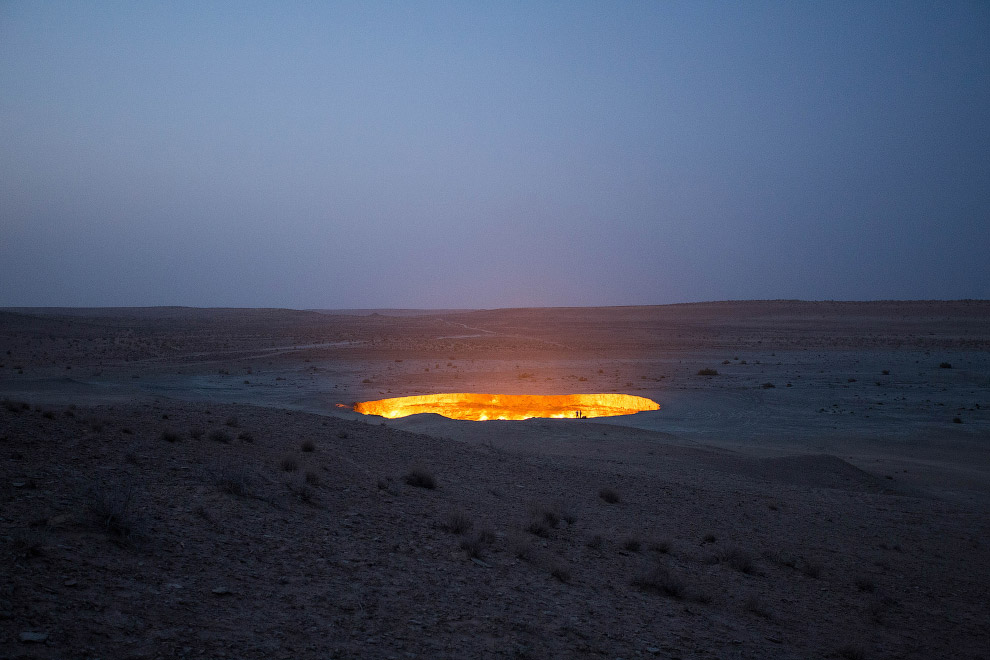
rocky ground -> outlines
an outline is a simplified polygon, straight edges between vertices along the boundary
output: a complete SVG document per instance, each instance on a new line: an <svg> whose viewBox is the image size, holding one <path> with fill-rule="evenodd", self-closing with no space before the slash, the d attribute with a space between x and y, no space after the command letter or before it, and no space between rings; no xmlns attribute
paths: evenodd
<svg viewBox="0 0 990 660"><path fill-rule="evenodd" d="M143 392L97 405L71 402L71 386L55 396L18 396L9 382L53 368L24 358L23 374L6 372L7 398L0 407L0 658L588 657L619 658L985 658L989 647L990 514L980 483L966 496L942 497L933 479L917 482L815 451L754 453L650 429L579 420L534 420L488 424L422 419L401 427L350 414L179 399ZM18 329L7 334L14 353L48 341L86 370L119 368L121 358L98 365L68 340ZM975 468L986 468L986 453L978 450L979 425L968 424L965 446ZM148 360L161 342L148 340L127 360ZM244 339L237 350L259 348ZM364 341L359 327L348 341Z"/></svg>

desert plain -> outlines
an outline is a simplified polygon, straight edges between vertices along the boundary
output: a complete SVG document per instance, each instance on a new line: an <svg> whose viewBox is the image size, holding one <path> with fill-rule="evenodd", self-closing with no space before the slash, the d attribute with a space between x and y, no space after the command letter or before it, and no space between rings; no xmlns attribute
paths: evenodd
<svg viewBox="0 0 990 660"><path fill-rule="evenodd" d="M316 310L149 308L8 308L0 311L0 658L988 658L990 642L990 301L832 302L766 301L631 307L482 310ZM622 417L471 422L428 414L387 420L353 412L354 402L441 392L524 394L625 393L653 399L661 409Z"/></svg>

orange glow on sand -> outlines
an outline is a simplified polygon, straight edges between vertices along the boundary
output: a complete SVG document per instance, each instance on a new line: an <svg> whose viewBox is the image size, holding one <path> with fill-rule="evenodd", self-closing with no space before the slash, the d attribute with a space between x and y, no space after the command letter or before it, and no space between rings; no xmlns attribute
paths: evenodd
<svg viewBox="0 0 990 660"><path fill-rule="evenodd" d="M660 410L659 404L647 398L624 394L517 395L466 393L447 393L393 398L356 403L353 410L363 414L394 418L423 413L434 413L453 419L478 421L493 420L521 420L531 418L588 418L625 415L643 411Z"/></svg>

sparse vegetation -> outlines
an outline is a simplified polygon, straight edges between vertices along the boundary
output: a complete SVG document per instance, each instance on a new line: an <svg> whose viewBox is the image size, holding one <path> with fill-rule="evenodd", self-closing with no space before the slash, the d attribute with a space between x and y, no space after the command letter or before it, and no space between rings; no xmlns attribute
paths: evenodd
<svg viewBox="0 0 990 660"><path fill-rule="evenodd" d="M250 493L251 478L247 469L243 464L232 461L225 461L215 465L210 472L213 482L221 492L238 496L246 496Z"/></svg>
<svg viewBox="0 0 990 660"><path fill-rule="evenodd" d="M719 561L727 564L733 569L746 574L750 574L754 572L755 568L751 555L745 551L737 547L729 547L721 551L717 556Z"/></svg>
<svg viewBox="0 0 990 660"><path fill-rule="evenodd" d="M571 576L567 568L557 563L553 563L549 568L551 576L563 583L569 583Z"/></svg>
<svg viewBox="0 0 990 660"><path fill-rule="evenodd" d="M759 595L753 595L748 597L744 603L744 609L747 611L763 618L770 619L771 617L771 612L765 601Z"/></svg>
<svg viewBox="0 0 990 660"><path fill-rule="evenodd" d="M680 578L674 575L664 566L657 564L632 579L631 584L643 590L658 593L665 596L677 599L685 598L687 591L686 583Z"/></svg>
<svg viewBox="0 0 990 660"><path fill-rule="evenodd" d="M631 537L624 540L622 544L622 548L630 552L639 552L641 547L641 543L638 538Z"/></svg>
<svg viewBox="0 0 990 660"><path fill-rule="evenodd" d="M940 368L945 369L951 369L952 367L951 363L947 362L941 362L939 365Z"/></svg>
<svg viewBox="0 0 990 660"><path fill-rule="evenodd" d="M289 472L295 472L298 468L298 463L294 457L290 456L286 456L281 459L279 464L280 468L284 471Z"/></svg>
<svg viewBox="0 0 990 660"><path fill-rule="evenodd" d="M239 426L239 419L235 416L229 416L224 423L231 428L235 428Z"/></svg>
<svg viewBox="0 0 990 660"><path fill-rule="evenodd" d="M448 516L443 526L448 531L455 534L463 534L469 532L473 526L473 521L466 513L461 510L453 510Z"/></svg>
<svg viewBox="0 0 990 660"><path fill-rule="evenodd" d="M437 482L433 474L424 467L419 466L411 468L404 476L403 479L406 484L412 486L432 490L437 488Z"/></svg>
<svg viewBox="0 0 990 660"><path fill-rule="evenodd" d="M801 563L800 571L807 576L816 579L820 577L823 571L823 567L821 563L813 560L806 560Z"/></svg>
<svg viewBox="0 0 990 660"><path fill-rule="evenodd" d="M838 649L838 656L846 660L865 660L866 654L864 650L857 646L849 644L851 645L845 645Z"/></svg>
<svg viewBox="0 0 990 660"><path fill-rule="evenodd" d="M669 554L672 546L671 540L666 539L651 541L648 546L648 550L662 554Z"/></svg>
<svg viewBox="0 0 990 660"><path fill-rule="evenodd" d="M716 376L720 374L716 369L710 368L703 368L698 371L696 375L703 376Z"/></svg>
<svg viewBox="0 0 990 660"><path fill-rule="evenodd" d="M319 474L313 471L305 471L305 482L310 485L314 486L318 486L321 484L321 480Z"/></svg>
<svg viewBox="0 0 990 660"><path fill-rule="evenodd" d="M198 427L192 427L188 432L190 437L194 440L200 440L204 436L205 432L204 428Z"/></svg>
<svg viewBox="0 0 990 660"><path fill-rule="evenodd" d="M863 592L873 592L875 589L875 582L869 576L861 576L855 579L854 583L858 591Z"/></svg>
<svg viewBox="0 0 990 660"><path fill-rule="evenodd" d="M775 388L775 384L771 382L766 382L761 385L762 390L763 389L770 389Z"/></svg>
<svg viewBox="0 0 990 660"><path fill-rule="evenodd" d="M254 443L254 436L249 432L245 430L240 432L237 437L243 442L248 443Z"/></svg>
<svg viewBox="0 0 990 660"><path fill-rule="evenodd" d="M598 494L601 499L607 503L612 504L620 503L621 498L618 492L611 488L606 487L600 489Z"/></svg>
<svg viewBox="0 0 990 660"><path fill-rule="evenodd" d="M216 429L211 431L209 435L209 439L213 441L225 444L229 444L232 440L231 436L225 431L221 429Z"/></svg>
<svg viewBox="0 0 990 660"><path fill-rule="evenodd" d="M161 439L166 442L173 443L177 442L181 440L180 434L171 429L167 429L162 431L161 435Z"/></svg>
<svg viewBox="0 0 990 660"><path fill-rule="evenodd" d="M86 509L95 525L116 540L123 542L129 542L138 536L140 524L133 508L135 490L132 485L117 482L106 484L102 483L91 486L85 494Z"/></svg>
<svg viewBox="0 0 990 660"><path fill-rule="evenodd" d="M306 452L314 452L316 447L314 442L310 440L304 440L301 445L301 451Z"/></svg>

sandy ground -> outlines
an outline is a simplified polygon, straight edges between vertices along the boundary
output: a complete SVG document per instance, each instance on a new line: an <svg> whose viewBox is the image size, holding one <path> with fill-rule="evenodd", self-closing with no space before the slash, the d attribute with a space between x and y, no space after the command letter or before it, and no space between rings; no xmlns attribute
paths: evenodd
<svg viewBox="0 0 990 660"><path fill-rule="evenodd" d="M523 310L361 316L275 310L0 310L0 450L3 456L0 657L458 657L879 658L988 657L990 622L990 303L720 303L642 308ZM476 423L423 415L385 422L341 407L359 400L443 391L520 393L626 392L657 400L662 410L620 418ZM416 469L436 478L431 490L404 481Z"/></svg>

